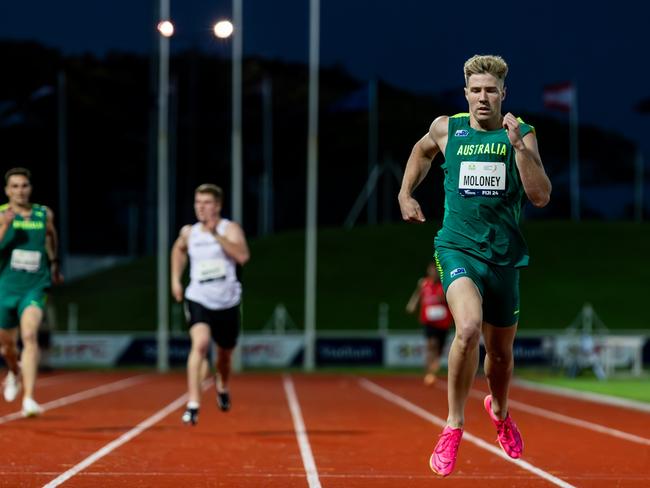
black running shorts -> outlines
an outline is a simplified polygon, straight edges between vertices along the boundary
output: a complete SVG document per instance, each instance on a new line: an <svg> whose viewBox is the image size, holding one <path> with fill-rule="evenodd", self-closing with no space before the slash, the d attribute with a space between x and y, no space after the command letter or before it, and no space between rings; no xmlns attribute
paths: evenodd
<svg viewBox="0 0 650 488"><path fill-rule="evenodd" d="M211 328L211 336L218 346L224 349L231 349L236 346L240 328L240 305L228 309L218 310L211 310L198 303L186 299L184 303L185 314L187 322L189 328L198 323L205 323Z"/></svg>

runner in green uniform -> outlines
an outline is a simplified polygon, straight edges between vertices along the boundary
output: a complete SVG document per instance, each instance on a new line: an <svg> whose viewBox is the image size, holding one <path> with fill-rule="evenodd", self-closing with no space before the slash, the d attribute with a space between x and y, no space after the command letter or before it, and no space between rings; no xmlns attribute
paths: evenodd
<svg viewBox="0 0 650 488"><path fill-rule="evenodd" d="M13 168L5 174L5 192L10 202L0 206L0 350L9 369L4 386L4 400L14 401L22 384L23 390L22 412L24 416L35 416L43 411L33 398L34 386L37 372L39 351L37 341L38 328L43 318L47 291L52 283L62 283L57 256L57 236L53 221L53 213L48 207L30 203L31 190L30 172L23 168ZM17 346L18 326L23 344L19 370Z"/></svg>
<svg viewBox="0 0 650 488"><path fill-rule="evenodd" d="M513 366L513 344L519 317L519 268L528 265L528 250L519 228L519 217L526 199L539 208L550 202L551 185L540 158L534 129L510 113L502 115L501 106L506 94L504 83L509 67L500 56L473 56L464 65L465 91L470 113L435 118L428 133L416 143L408 160L398 199L404 221L424 222L425 218L412 193L427 174L436 155L442 153L446 161L441 166L444 172L445 208L443 224L435 239L436 261L456 329L448 360L448 397L449 411L446 425L430 458L430 467L437 475L446 476L453 472L464 425L464 407L479 363L479 341L482 331L486 350L484 368L491 394L484 398L484 406L497 431L498 442L509 457L520 458L523 448L522 436L508 413L507 397Z"/></svg>

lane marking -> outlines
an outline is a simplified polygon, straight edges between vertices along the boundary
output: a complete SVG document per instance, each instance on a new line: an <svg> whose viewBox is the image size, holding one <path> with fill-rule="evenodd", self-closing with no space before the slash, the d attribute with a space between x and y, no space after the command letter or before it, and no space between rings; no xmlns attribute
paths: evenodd
<svg viewBox="0 0 650 488"><path fill-rule="evenodd" d="M311 488L321 488L318 472L316 466L311 449L301 411L291 376L283 375L283 383L292 418L297 441L298 443L305 472L307 476L308 486Z"/></svg>
<svg viewBox="0 0 650 488"><path fill-rule="evenodd" d="M141 382L151 375L140 375L123 379L118 381L76 393L48 402L41 404L44 412L50 410L91 398L97 396L127 388ZM8 414L0 417L0 425L14 420L23 418L21 411Z"/></svg>
<svg viewBox="0 0 650 488"><path fill-rule="evenodd" d="M127 432L94 453L53 480L46 484L43 488L52 488L57 487L97 461L140 434L182 406L183 406L187 399L187 393L186 393L169 404Z"/></svg>
<svg viewBox="0 0 650 488"><path fill-rule="evenodd" d="M359 381L360 386L372 393L442 428L446 425L446 421L432 414L420 407L382 387L362 377ZM500 449L465 431L462 437L475 445L490 452L495 455L556 485L563 488L575 488L574 486L559 478L527 462L520 459L516 460L509 457Z"/></svg>
<svg viewBox="0 0 650 488"><path fill-rule="evenodd" d="M642 437L588 421L572 417L559 413L537 407L514 400L509 399L507 403L519 410L527 412L537 416L544 417L556 421L583 428L629 441L648 446L650 446L650 439ZM472 389L469 394L476 398L483 399L487 393Z"/></svg>
<svg viewBox="0 0 650 488"><path fill-rule="evenodd" d="M578 391L562 387L540 384L525 380L517 379L513 381L513 385L527 389L540 392L551 393L556 395L584 400L607 405L626 408L636 410L650 414L650 403L621 398L590 392Z"/></svg>

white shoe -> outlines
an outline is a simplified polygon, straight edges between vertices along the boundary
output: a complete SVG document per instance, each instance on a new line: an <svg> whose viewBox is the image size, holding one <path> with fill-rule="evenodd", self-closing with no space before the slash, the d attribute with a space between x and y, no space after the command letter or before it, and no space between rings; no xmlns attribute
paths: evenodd
<svg viewBox="0 0 650 488"><path fill-rule="evenodd" d="M9 371L5 379L4 384L4 397L5 401L10 402L15 400L20 390L21 386L19 378L13 372Z"/></svg>
<svg viewBox="0 0 650 488"><path fill-rule="evenodd" d="M39 415L43 413L43 410L41 406L31 398L24 398L22 404L22 417L34 417Z"/></svg>

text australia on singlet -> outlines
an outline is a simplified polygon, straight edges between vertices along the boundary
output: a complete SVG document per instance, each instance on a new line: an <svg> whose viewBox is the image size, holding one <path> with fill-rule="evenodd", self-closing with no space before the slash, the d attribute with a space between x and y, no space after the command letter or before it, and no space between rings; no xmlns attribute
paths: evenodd
<svg viewBox="0 0 650 488"><path fill-rule="evenodd" d="M488 162L472 161L461 161L458 186L460 194L467 197L478 196L494 197L504 195L506 188L506 166L504 162L492 161ZM462 157L490 154L498 156L506 156L507 152L506 145L502 143L487 143L483 144L460 144L456 155Z"/></svg>

